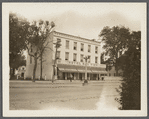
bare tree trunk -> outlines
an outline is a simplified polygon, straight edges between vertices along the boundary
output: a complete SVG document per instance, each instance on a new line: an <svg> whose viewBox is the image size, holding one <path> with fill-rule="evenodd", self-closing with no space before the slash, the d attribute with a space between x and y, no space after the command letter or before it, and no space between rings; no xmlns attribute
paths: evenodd
<svg viewBox="0 0 149 119"><path fill-rule="evenodd" d="M52 80L52 84L54 81L54 74L56 61L57 59L56 60L57 56L57 47L56 49L55 58L53 68L53 73Z"/></svg>
<svg viewBox="0 0 149 119"><path fill-rule="evenodd" d="M40 75L40 80L42 80L42 53L41 55L41 60L40 65L41 63Z"/></svg>
<svg viewBox="0 0 149 119"><path fill-rule="evenodd" d="M119 58L116 58L115 71L116 69L116 76L118 76L118 71L117 60Z"/></svg>
<svg viewBox="0 0 149 119"><path fill-rule="evenodd" d="M14 77L15 72L15 68L10 68L10 79L13 79ZM11 69L12 69L12 70L11 71Z"/></svg>
<svg viewBox="0 0 149 119"><path fill-rule="evenodd" d="M118 69L116 69L116 76L118 76Z"/></svg>
<svg viewBox="0 0 149 119"><path fill-rule="evenodd" d="M37 59L38 58L34 57L34 63L35 61L33 72L33 82L35 82L36 71L37 65Z"/></svg>

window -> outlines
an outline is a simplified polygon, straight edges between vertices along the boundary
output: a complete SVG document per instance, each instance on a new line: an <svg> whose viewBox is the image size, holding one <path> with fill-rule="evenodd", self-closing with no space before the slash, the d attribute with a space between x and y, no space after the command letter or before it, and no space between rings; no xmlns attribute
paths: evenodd
<svg viewBox="0 0 149 119"><path fill-rule="evenodd" d="M84 51L84 45L85 44L81 43L81 51Z"/></svg>
<svg viewBox="0 0 149 119"><path fill-rule="evenodd" d="M32 56L30 56L30 64L32 64Z"/></svg>
<svg viewBox="0 0 149 119"><path fill-rule="evenodd" d="M77 50L77 42L74 42L74 50Z"/></svg>
<svg viewBox="0 0 149 119"><path fill-rule="evenodd" d="M69 41L66 40L66 49L69 49Z"/></svg>
<svg viewBox="0 0 149 119"><path fill-rule="evenodd" d="M57 42L61 42L61 39L57 38Z"/></svg>
<svg viewBox="0 0 149 119"><path fill-rule="evenodd" d="M73 61L76 61L77 57L77 54L75 52L73 55Z"/></svg>
<svg viewBox="0 0 149 119"><path fill-rule="evenodd" d="M91 52L91 45L88 45L88 52Z"/></svg>
<svg viewBox="0 0 149 119"><path fill-rule="evenodd" d="M60 51L57 51L57 58L60 58Z"/></svg>
<svg viewBox="0 0 149 119"><path fill-rule="evenodd" d="M88 63L90 63L90 57L92 56L88 56Z"/></svg>
<svg viewBox="0 0 149 119"><path fill-rule="evenodd" d="M98 47L96 45L95 50L96 55L98 52Z"/></svg>
<svg viewBox="0 0 149 119"><path fill-rule="evenodd" d="M65 54L65 60L69 60L69 53L67 51Z"/></svg>
<svg viewBox="0 0 149 119"><path fill-rule="evenodd" d="M84 55L81 55L80 62L83 62L83 58L84 60L83 56Z"/></svg>
<svg viewBox="0 0 149 119"><path fill-rule="evenodd" d="M98 63L98 57L95 57L95 63Z"/></svg>

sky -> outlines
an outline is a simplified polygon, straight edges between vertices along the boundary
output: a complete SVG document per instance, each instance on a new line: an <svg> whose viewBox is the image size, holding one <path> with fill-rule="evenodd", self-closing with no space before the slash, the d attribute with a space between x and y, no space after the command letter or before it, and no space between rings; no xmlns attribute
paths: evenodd
<svg viewBox="0 0 149 119"><path fill-rule="evenodd" d="M98 3L12 3L7 5L9 11L17 13L24 17L25 17L30 21L37 20L41 20L39 19L45 20L54 21L56 25L55 30L64 33L82 37L84 38L93 39L99 39L98 35L105 26L109 26L111 27L119 25L122 25L126 27L130 28L130 30L135 31L141 30L141 20L143 16L144 10L144 4L138 3L102 3L96 2Z"/></svg>

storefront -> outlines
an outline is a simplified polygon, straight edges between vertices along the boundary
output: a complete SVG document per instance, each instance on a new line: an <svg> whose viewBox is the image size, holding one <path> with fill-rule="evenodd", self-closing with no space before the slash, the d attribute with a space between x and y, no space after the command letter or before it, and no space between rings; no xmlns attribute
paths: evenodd
<svg viewBox="0 0 149 119"><path fill-rule="evenodd" d="M70 73L73 77L73 80L84 80L85 78L85 66L68 65L66 64L59 64L57 65L58 69L58 80L69 80L70 78ZM108 74L107 73L105 69L106 68L96 67L87 67L87 79L90 80L99 80L100 76Z"/></svg>

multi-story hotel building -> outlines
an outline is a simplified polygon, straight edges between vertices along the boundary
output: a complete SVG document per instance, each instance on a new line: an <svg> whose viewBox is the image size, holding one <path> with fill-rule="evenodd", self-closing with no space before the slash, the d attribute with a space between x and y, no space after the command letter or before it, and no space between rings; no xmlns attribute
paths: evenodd
<svg viewBox="0 0 149 119"><path fill-rule="evenodd" d="M73 79L76 80L83 80L85 77L85 61L84 57L87 56L88 56L87 67L87 76L88 80L96 80L102 75L106 75L107 72L105 71L106 65L102 64L100 64L100 60L101 48L100 42L79 37L54 31L49 35L49 36L47 39L49 43L48 47L45 52L43 56L43 76L46 80L50 80L52 79L53 71L53 66L55 58L55 54L56 50L54 43L56 43L59 39L61 42L61 46L62 47L58 48L57 55L60 59L57 60L56 67L57 65L56 72L57 78L61 80L65 80L69 79L71 73L73 75ZM25 77L27 78L31 78L33 73L32 74L33 69L33 65L34 63L32 57L31 58L28 54L27 61L26 72ZM36 78L39 78L40 74L40 60L38 60L38 63L36 73Z"/></svg>

